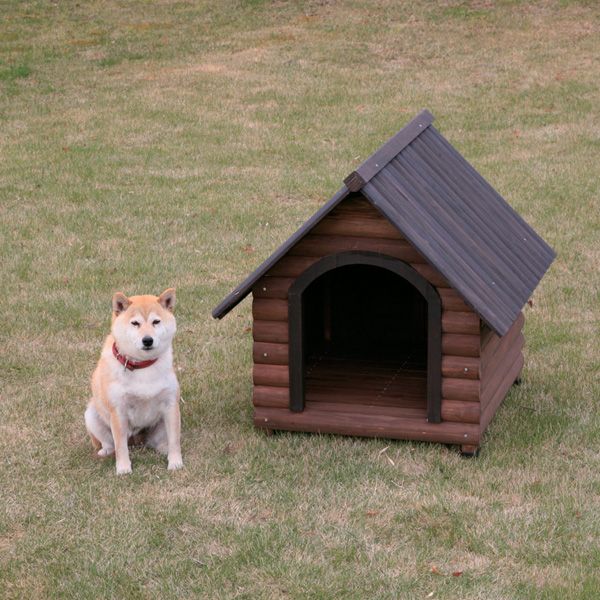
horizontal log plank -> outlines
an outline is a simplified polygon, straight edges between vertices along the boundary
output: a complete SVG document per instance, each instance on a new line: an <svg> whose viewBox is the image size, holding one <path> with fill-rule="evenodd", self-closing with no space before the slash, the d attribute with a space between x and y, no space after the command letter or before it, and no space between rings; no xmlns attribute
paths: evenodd
<svg viewBox="0 0 600 600"><path fill-rule="evenodd" d="M262 321L254 320L253 325L253 339L258 342L281 343L288 343L289 335L288 323L284 321Z"/></svg>
<svg viewBox="0 0 600 600"><path fill-rule="evenodd" d="M309 257L303 256L292 256L288 254L282 258L267 272L267 276L291 278L296 278L308 268L318 261L320 257L313 256Z"/></svg>
<svg viewBox="0 0 600 600"><path fill-rule="evenodd" d="M427 416L427 411L425 406L404 406L382 405L347 404L339 402L329 402L323 401L315 402L307 400L304 410L316 410L325 412L344 413L351 413L357 415L383 415L396 418L421 418L425 419Z"/></svg>
<svg viewBox="0 0 600 600"><path fill-rule="evenodd" d="M519 352L514 362L506 372L493 395L486 399L485 407L482 406L482 412L480 425L482 434L485 430L515 381L519 376L524 364L524 356Z"/></svg>
<svg viewBox="0 0 600 600"><path fill-rule="evenodd" d="M289 346L288 344L260 342L254 342L253 347L253 359L254 363L264 364L289 365Z"/></svg>
<svg viewBox="0 0 600 600"><path fill-rule="evenodd" d="M507 332L504 336L499 336L488 327L487 326L482 329L481 336L482 337L481 344L481 349L482 357L487 355L492 356L497 347L508 335L513 334L522 330L524 325L525 318L523 313L521 311Z"/></svg>
<svg viewBox="0 0 600 600"><path fill-rule="evenodd" d="M255 298L266 298L287 299L289 289L295 279L291 277L263 277L254 285L252 293Z"/></svg>
<svg viewBox="0 0 600 600"><path fill-rule="evenodd" d="M289 388L285 387L265 386L255 385L253 389L253 406L270 407L289 408L290 398Z"/></svg>
<svg viewBox="0 0 600 600"><path fill-rule="evenodd" d="M387 220L378 209L373 206L365 197L361 195L353 196L347 198L332 210L327 217L342 218L348 217L361 218L366 218L383 219Z"/></svg>
<svg viewBox="0 0 600 600"><path fill-rule="evenodd" d="M360 237L390 239L402 239L403 237L400 233L397 228L384 218L366 218L356 214L343 215L327 217L312 229L312 233L316 235L327 235Z"/></svg>
<svg viewBox="0 0 600 600"><path fill-rule="evenodd" d="M442 314L442 331L446 333L470 334L477 335L480 333L480 318L473 312L461 312L444 310Z"/></svg>
<svg viewBox="0 0 600 600"><path fill-rule="evenodd" d="M505 335L501 337L493 333L491 338L482 350L481 362L482 378L485 378L487 371L494 370L494 366L515 342L516 339L521 335L524 323L524 317L522 313L521 314Z"/></svg>
<svg viewBox="0 0 600 600"><path fill-rule="evenodd" d="M368 407L375 406L422 408L426 407L426 397L425 393L418 394L406 393L401 396L394 396L380 395L375 392L367 390L340 390L332 388L317 388L311 387L306 390L305 397L306 401L317 403L343 404Z"/></svg>
<svg viewBox="0 0 600 600"><path fill-rule="evenodd" d="M481 402L484 407L495 392L504 375L519 355L522 355L522 351L524 344L524 338L523 334L519 332L518 336L511 345L507 348L505 352L497 356L498 360L494 363L493 368L489 368L486 373L481 382Z"/></svg>
<svg viewBox="0 0 600 600"><path fill-rule="evenodd" d="M399 363L391 363L384 365L369 362L362 364L358 361L344 360L331 361L325 358L320 362L314 365L307 363L307 379L311 381L337 382L351 388L359 387L363 384L367 385L378 384L387 387L396 382L400 385L426 385L426 371L422 369L410 369L406 367L398 370Z"/></svg>
<svg viewBox="0 0 600 600"><path fill-rule="evenodd" d="M272 321L288 321L288 301L283 299L263 298L253 298L252 309L252 315L255 320Z"/></svg>
<svg viewBox="0 0 600 600"><path fill-rule="evenodd" d="M480 345L480 339L479 335L452 334L448 333L442 335L442 354L447 355L467 357L479 357Z"/></svg>
<svg viewBox="0 0 600 600"><path fill-rule="evenodd" d="M350 251L362 251L375 252L396 258L408 263L420 263L425 259L414 249L410 243L404 240L397 240L325 235L308 234L289 251L290 256L304 256L309 257L316 256L320 257Z"/></svg>
<svg viewBox="0 0 600 600"><path fill-rule="evenodd" d="M449 310L465 312L473 312L473 311L453 288L445 287L437 290L442 302L442 308L445 310Z"/></svg>
<svg viewBox="0 0 600 600"><path fill-rule="evenodd" d="M340 402L330 401L331 397L327 396L320 400L311 400L307 398L306 409L315 408L331 412L353 412L357 414L389 415L398 418L413 418L419 416L426 418L426 408L424 402L401 405L391 404L382 402L378 404ZM479 423L479 403L442 399L442 420L447 421L469 423ZM290 399L289 387L254 386L253 393L253 405L260 407L269 407L288 408Z"/></svg>
<svg viewBox="0 0 600 600"><path fill-rule="evenodd" d="M471 423L475 424L479 423L480 417L480 404L477 402L467 402L455 400L442 399L441 408L442 421L448 421L466 423Z"/></svg>
<svg viewBox="0 0 600 600"><path fill-rule="evenodd" d="M480 359L473 357L449 356L442 356L442 373L443 377L461 378L470 379L479 379L480 363Z"/></svg>
<svg viewBox="0 0 600 600"><path fill-rule="evenodd" d="M448 399L459 400L469 402L479 402L480 398L480 384L479 380L474 380L454 378L442 378L442 397Z"/></svg>
<svg viewBox="0 0 600 600"><path fill-rule="evenodd" d="M297 431L412 440L426 441L455 444L468 444L479 445L479 426L475 424L457 423L446 421L439 423L430 423L424 418L412 418L400 419L383 415L357 415L351 412L336 412L305 409L303 412L293 412L285 409L269 408L255 408L254 419L255 426L262 429Z"/></svg>
<svg viewBox="0 0 600 600"><path fill-rule="evenodd" d="M253 381L254 385L262 386L289 387L289 366L260 364L253 364Z"/></svg>

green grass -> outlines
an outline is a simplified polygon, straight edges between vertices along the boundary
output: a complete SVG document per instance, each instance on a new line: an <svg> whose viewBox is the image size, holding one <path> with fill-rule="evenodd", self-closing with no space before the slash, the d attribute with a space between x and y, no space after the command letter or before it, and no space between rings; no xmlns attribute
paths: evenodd
<svg viewBox="0 0 600 600"><path fill-rule="evenodd" d="M594 2L390 2L230 2L0 2L0 271L4 292L0 362L0 588L3 598L51 597L353 598L596 599L600 585L600 447L598 326L600 241L598 169L600 162L600 11ZM513 390L493 421L478 460L463 460L447 446L296 434L263 437L251 427L251 308L245 302L220 323L211 319L210 310L330 196L354 167L425 106L437 116L436 125L558 252L558 257L526 311L526 365L521 386ZM132 477L116 478L113 462L94 460L82 423L90 376L109 325L112 292L157 293L172 285L178 291L176 360L185 403L182 407L185 471L168 474L164 459L148 451L134 451Z"/></svg>

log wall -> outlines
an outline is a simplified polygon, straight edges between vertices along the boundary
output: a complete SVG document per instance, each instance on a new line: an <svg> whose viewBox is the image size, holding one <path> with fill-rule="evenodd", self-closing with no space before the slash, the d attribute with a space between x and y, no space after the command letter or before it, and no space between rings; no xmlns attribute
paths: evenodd
<svg viewBox="0 0 600 600"><path fill-rule="evenodd" d="M481 353L481 360L480 364L481 370L481 418L480 423L482 431L486 429L491 419L513 384L519 378L524 362L523 354L524 340L523 332L524 316L521 312L508 332L502 338L492 332L482 332Z"/></svg>
<svg viewBox="0 0 600 600"><path fill-rule="evenodd" d="M289 412L288 291L295 279L307 268L326 255L353 250L378 252L401 259L409 264L436 287L442 302L442 423L424 426L411 423L396 435L389 435L387 417L374 414L361 416L361 423L368 417L370 426L362 435L376 435L378 428L383 437L401 437L405 439L422 439L478 446L480 434L504 396L510 377L522 365L520 325L500 340L488 335L485 340L479 317L426 261L370 203L360 198L345 200L282 258L253 288L253 400L256 426L265 428L316 431L334 431L342 422L335 414L318 426L310 415ZM361 435L349 422L338 432Z"/></svg>

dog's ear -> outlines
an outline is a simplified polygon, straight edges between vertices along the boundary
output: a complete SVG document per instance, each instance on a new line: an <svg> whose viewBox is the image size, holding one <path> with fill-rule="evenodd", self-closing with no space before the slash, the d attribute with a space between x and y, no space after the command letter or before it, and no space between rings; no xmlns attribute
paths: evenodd
<svg viewBox="0 0 600 600"><path fill-rule="evenodd" d="M114 294L112 301L112 307L114 314L118 316L118 315L126 310L132 302L121 292L118 292Z"/></svg>
<svg viewBox="0 0 600 600"><path fill-rule="evenodd" d="M176 296L175 289L169 288L159 296L158 300L162 307L172 312L175 306Z"/></svg>

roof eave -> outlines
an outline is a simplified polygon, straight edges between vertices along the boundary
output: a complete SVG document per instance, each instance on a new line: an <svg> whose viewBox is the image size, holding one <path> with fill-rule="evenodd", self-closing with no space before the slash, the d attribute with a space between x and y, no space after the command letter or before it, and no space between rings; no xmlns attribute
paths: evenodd
<svg viewBox="0 0 600 600"><path fill-rule="evenodd" d="M268 271L296 244L315 226L345 198L351 193L345 185L338 192L309 219L253 272L243 281L225 298L213 309L212 314L213 318L217 319L221 319L246 297L251 291L255 283Z"/></svg>

